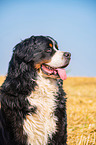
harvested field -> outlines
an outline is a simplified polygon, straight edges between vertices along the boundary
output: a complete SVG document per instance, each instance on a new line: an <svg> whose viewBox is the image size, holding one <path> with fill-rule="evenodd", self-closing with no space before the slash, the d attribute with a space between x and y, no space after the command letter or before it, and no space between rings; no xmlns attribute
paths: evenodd
<svg viewBox="0 0 96 145"><path fill-rule="evenodd" d="M74 77L72 78L68 78L64 83L64 88L66 91L68 95L67 96L67 106L68 124L68 145L96 145L96 78L83 78L78 77L74 78Z"/></svg>
<svg viewBox="0 0 96 145"><path fill-rule="evenodd" d="M68 145L96 145L96 78L92 78L74 77L70 77L65 81L64 82L64 90L66 91L67 95L67 107L68 125ZM4 77L0 77L0 86L4 80Z"/></svg>
<svg viewBox="0 0 96 145"><path fill-rule="evenodd" d="M0 76L0 87L3 82L5 78L4 76Z"/></svg>

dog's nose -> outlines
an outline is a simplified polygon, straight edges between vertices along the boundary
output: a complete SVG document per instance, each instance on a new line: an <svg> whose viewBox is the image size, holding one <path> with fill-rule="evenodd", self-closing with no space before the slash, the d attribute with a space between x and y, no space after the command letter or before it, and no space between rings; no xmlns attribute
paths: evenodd
<svg viewBox="0 0 96 145"><path fill-rule="evenodd" d="M71 58L71 53L67 52L63 52L65 53L63 55L67 58Z"/></svg>

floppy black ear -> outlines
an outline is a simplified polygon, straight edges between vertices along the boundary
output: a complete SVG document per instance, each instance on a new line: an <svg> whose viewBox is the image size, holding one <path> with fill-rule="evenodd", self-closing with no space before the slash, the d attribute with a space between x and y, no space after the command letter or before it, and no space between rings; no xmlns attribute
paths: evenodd
<svg viewBox="0 0 96 145"><path fill-rule="evenodd" d="M33 54L35 41L35 37L33 36L28 39L26 39L20 43L16 45L13 51L13 54L11 59L9 63L8 74L10 77L14 77L15 78L19 76L19 75L29 71L29 70L32 71L29 69L33 69L34 63L32 59L33 59ZM31 66L29 62L31 61Z"/></svg>
<svg viewBox="0 0 96 145"><path fill-rule="evenodd" d="M20 43L16 45L14 49L13 54L16 60L17 58L20 62L20 60L26 62L27 63L31 61L32 61L34 49L35 49L35 43L36 37L34 36L29 37L31 38L26 39Z"/></svg>

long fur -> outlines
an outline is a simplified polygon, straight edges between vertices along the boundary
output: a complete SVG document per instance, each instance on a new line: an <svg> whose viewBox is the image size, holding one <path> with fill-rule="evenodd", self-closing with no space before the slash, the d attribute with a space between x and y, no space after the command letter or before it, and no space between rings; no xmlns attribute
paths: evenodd
<svg viewBox="0 0 96 145"><path fill-rule="evenodd" d="M48 46L46 45L52 41L47 37L39 36L33 36L23 41L15 46L11 60L9 64L8 73L4 82L1 87L0 92L1 107L0 112L0 145L30 145L28 144L35 145L67 145L67 126L66 103L66 95L62 87L64 82L60 79L57 80L55 79L44 77L40 69L39 70L39 65L44 62L50 62L50 60L55 53L55 50L50 54L44 52L44 48ZM55 44L55 39L54 42Z"/></svg>

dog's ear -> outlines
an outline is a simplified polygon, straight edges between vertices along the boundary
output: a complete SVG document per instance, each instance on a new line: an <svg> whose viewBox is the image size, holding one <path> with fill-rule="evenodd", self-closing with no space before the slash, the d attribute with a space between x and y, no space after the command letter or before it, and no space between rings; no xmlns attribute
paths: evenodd
<svg viewBox="0 0 96 145"><path fill-rule="evenodd" d="M12 57L9 63L8 71L8 75L10 75L10 76L15 78L16 77L20 75L22 73L27 71L32 68L33 65L34 67L34 62L32 62L34 49L35 41L35 37L33 36L28 39L26 39L20 43L15 46L14 48ZM29 63L31 60L31 68L30 67L30 63Z"/></svg>
<svg viewBox="0 0 96 145"><path fill-rule="evenodd" d="M35 47L35 43L36 37L34 36L29 37L31 38L26 39L20 43L15 46L13 51L13 55L15 58L16 59L20 60L18 61L23 61L27 63L31 61L32 61L33 56Z"/></svg>

